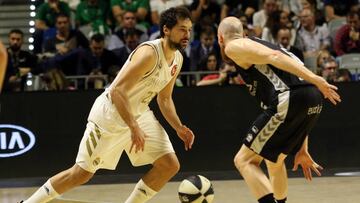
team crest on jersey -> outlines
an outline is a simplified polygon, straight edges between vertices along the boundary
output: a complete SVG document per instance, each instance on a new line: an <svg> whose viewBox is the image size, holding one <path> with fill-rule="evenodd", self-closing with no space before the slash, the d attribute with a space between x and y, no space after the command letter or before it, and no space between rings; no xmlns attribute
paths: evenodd
<svg viewBox="0 0 360 203"><path fill-rule="evenodd" d="M174 76L176 72L177 68L177 65L176 64L172 66L171 72L171 76Z"/></svg>

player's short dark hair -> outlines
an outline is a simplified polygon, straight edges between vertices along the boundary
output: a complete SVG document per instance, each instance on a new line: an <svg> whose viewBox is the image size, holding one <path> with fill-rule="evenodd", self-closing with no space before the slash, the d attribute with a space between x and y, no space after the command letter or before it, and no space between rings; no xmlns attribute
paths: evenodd
<svg viewBox="0 0 360 203"><path fill-rule="evenodd" d="M160 36L163 37L165 36L163 29L165 25L168 29L172 29L177 23L179 19L190 19L191 21L191 14L189 10L185 7L183 6L179 6L177 7L172 7L162 12L160 16L160 21L159 25L160 31Z"/></svg>
<svg viewBox="0 0 360 203"><path fill-rule="evenodd" d="M22 38L24 35L24 33L19 29L12 29L11 31L10 29L9 36L14 33L17 34L21 35Z"/></svg>
<svg viewBox="0 0 360 203"><path fill-rule="evenodd" d="M94 41L98 43L103 42L104 42L105 38L104 35L103 35L99 33L96 34L95 34L91 37L90 41Z"/></svg>

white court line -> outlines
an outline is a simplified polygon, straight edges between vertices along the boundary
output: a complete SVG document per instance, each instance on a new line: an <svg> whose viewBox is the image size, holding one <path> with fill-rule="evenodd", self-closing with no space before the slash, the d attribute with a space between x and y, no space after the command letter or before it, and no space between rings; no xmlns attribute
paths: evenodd
<svg viewBox="0 0 360 203"><path fill-rule="evenodd" d="M333 175L338 176L360 176L360 171L356 171L354 172L344 172L336 173Z"/></svg>
<svg viewBox="0 0 360 203"><path fill-rule="evenodd" d="M112 203L110 202L105 202L101 201L103 202L93 201L86 201L75 199L68 199L60 197L57 198L51 201L51 203Z"/></svg>

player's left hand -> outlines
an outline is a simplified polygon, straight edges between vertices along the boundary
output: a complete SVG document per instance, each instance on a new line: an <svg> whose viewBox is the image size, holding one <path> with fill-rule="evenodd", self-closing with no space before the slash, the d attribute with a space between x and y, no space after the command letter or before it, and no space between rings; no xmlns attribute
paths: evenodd
<svg viewBox="0 0 360 203"><path fill-rule="evenodd" d="M302 168L303 172L305 178L310 181L312 180L312 171L313 171L319 176L321 176L320 170L323 170L322 166L319 165L314 161L313 160L309 153L304 151L299 151L296 155L295 157L293 171L297 171L299 164Z"/></svg>
<svg viewBox="0 0 360 203"><path fill-rule="evenodd" d="M176 130L178 135L183 142L184 142L185 148L186 151L192 148L193 142L194 144L194 139L195 137L193 133L189 128L184 125L183 125L178 129Z"/></svg>

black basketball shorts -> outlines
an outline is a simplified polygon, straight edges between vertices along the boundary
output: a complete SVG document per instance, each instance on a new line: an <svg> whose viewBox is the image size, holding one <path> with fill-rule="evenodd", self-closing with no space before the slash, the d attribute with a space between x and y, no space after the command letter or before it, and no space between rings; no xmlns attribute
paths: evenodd
<svg viewBox="0 0 360 203"><path fill-rule="evenodd" d="M269 161L276 162L280 153L289 154L295 154L301 147L304 140L316 123L322 109L322 103L323 97L320 91L315 86L304 86L288 91L280 93L277 96L269 106L259 115L250 128L243 142L249 148Z"/></svg>

